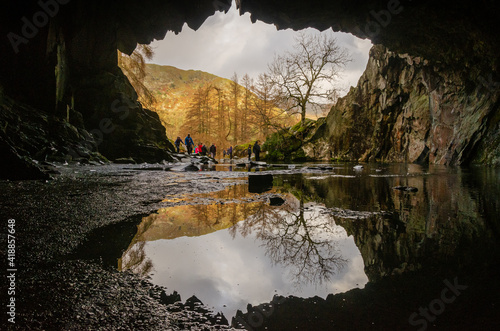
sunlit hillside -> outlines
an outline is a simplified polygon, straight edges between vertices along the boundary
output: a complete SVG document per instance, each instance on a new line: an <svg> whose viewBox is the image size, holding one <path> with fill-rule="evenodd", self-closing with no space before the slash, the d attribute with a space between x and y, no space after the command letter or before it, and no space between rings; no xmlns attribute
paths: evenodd
<svg viewBox="0 0 500 331"><path fill-rule="evenodd" d="M178 136L185 137L187 133L191 133L196 142L210 143L215 142L220 145L235 145L259 139L264 139L269 134L281 127L293 124L296 120L282 112L274 104L269 91L263 91L261 86L247 78L240 79L237 84L233 80L222 78L206 72L191 70L183 70L170 66L162 66L154 64L147 64L144 84L152 93L156 100L156 104L153 108L159 115L169 137L174 139Z"/></svg>
<svg viewBox="0 0 500 331"><path fill-rule="evenodd" d="M170 66L164 66L153 64L147 64L146 71L145 85L150 89L155 97L157 102L155 109L159 115L163 124L167 129L169 137L185 136L187 132L181 132L186 118L187 111L199 88L206 86L211 84L229 89L231 81L205 72L192 70L183 70Z"/></svg>

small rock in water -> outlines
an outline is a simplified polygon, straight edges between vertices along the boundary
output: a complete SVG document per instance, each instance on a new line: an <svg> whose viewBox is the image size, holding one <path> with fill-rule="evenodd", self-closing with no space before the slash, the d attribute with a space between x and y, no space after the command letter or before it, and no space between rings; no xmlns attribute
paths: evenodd
<svg viewBox="0 0 500 331"><path fill-rule="evenodd" d="M285 200L280 197L276 196L274 197L270 197L270 206L280 206L284 204L285 202Z"/></svg>
<svg viewBox="0 0 500 331"><path fill-rule="evenodd" d="M358 171L363 169L363 166L361 165L357 165L353 167L353 169Z"/></svg>
<svg viewBox="0 0 500 331"><path fill-rule="evenodd" d="M397 186L392 189L397 190L405 192L417 192L418 190L419 189L415 187L403 186Z"/></svg>
<svg viewBox="0 0 500 331"><path fill-rule="evenodd" d="M191 164L187 166L182 170L185 171L198 171L200 170L199 167L195 166L197 165Z"/></svg>

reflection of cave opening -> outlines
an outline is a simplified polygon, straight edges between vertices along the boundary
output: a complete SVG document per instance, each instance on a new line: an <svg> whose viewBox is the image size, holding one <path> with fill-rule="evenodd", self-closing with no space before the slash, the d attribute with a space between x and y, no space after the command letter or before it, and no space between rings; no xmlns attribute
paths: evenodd
<svg viewBox="0 0 500 331"><path fill-rule="evenodd" d="M244 309L247 303L257 304L266 301L275 294L294 295L307 297L318 295L324 297L330 293L343 292L355 287L363 287L367 280L362 259L352 237L348 237L344 229L335 223L330 213L321 205L302 201L289 193L284 193L278 188L261 195L248 193L248 185L233 185L223 191L194 196L196 205L168 207L144 218L133 241L120 260L120 269L133 271L144 276L151 275L153 282L179 292L184 300L194 294L205 304L213 307L215 311L222 311L228 316L232 316L237 309ZM268 199L278 195L286 201L282 206L270 206Z"/></svg>

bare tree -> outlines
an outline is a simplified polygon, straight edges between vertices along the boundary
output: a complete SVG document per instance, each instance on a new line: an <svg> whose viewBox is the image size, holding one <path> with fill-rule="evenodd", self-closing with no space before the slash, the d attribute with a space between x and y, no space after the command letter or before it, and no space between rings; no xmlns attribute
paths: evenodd
<svg viewBox="0 0 500 331"><path fill-rule="evenodd" d="M348 260L344 258L336 240L341 230L336 227L332 217L319 211L306 211L303 195L299 201L289 194L284 205L277 207L258 202L253 206L248 217L242 222L237 223L228 230L233 237L238 233L244 238L254 232L257 239L261 242L261 246L266 248L266 254L275 265L281 265L287 268L296 286L327 282L347 265Z"/></svg>
<svg viewBox="0 0 500 331"><path fill-rule="evenodd" d="M265 73L259 75L255 83L251 88L255 96L251 110L255 127L259 130L260 137L264 139L272 132L278 132L288 126L292 125L293 117L284 110L278 107L278 95L269 75Z"/></svg>
<svg viewBox="0 0 500 331"><path fill-rule="evenodd" d="M274 117L277 115L273 111L276 107L275 95L273 91L273 86L271 83L269 75L265 74L260 74L254 86L253 84L252 91L258 97L254 100L253 111L256 126L260 129L260 134L265 138L269 133L271 128L277 124Z"/></svg>
<svg viewBox="0 0 500 331"><path fill-rule="evenodd" d="M342 69L351 59L347 50L339 46L335 38L331 35L314 35L299 33L295 40L294 51L275 56L274 60L268 67L269 75L273 84L278 89L283 109L301 114L301 126L305 124L306 112L309 106L319 106L327 100L332 101L337 94L336 82Z"/></svg>

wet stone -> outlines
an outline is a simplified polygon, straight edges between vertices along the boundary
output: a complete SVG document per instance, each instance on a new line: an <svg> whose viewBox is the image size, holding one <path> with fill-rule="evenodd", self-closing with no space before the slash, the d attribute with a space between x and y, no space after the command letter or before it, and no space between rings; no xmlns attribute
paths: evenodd
<svg viewBox="0 0 500 331"><path fill-rule="evenodd" d="M266 175L249 175L248 180L249 184L249 188L248 189L250 193L263 193L272 189L273 185L273 175L269 174L264 174Z"/></svg>
<svg viewBox="0 0 500 331"><path fill-rule="evenodd" d="M282 198L278 196L272 196L274 197L270 197L269 202L270 205L273 206L280 206L284 204L285 202L286 201Z"/></svg>
<svg viewBox="0 0 500 331"><path fill-rule="evenodd" d="M404 192L418 192L418 188L414 187L406 186L397 186L392 189Z"/></svg>
<svg viewBox="0 0 500 331"><path fill-rule="evenodd" d="M197 168L199 167L193 164L191 164L183 168L183 171L189 172L190 171L198 171L201 169Z"/></svg>
<svg viewBox="0 0 500 331"><path fill-rule="evenodd" d="M181 297L179 293L176 291L169 295L167 295L165 291L162 291L160 298L160 302L163 304L168 305L176 303L181 301Z"/></svg>
<svg viewBox="0 0 500 331"><path fill-rule="evenodd" d="M117 164L136 164L136 161L132 158L118 158L113 161L113 162Z"/></svg>

